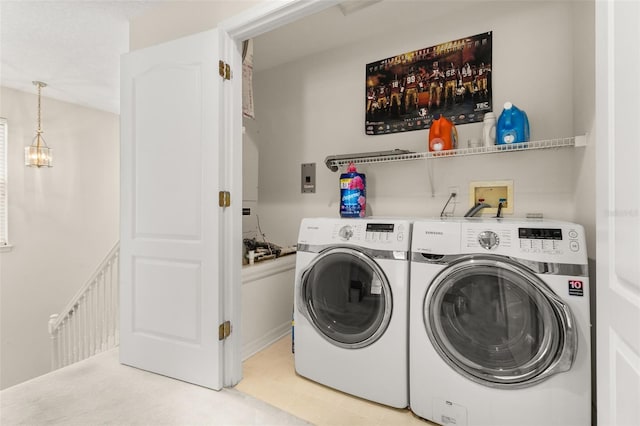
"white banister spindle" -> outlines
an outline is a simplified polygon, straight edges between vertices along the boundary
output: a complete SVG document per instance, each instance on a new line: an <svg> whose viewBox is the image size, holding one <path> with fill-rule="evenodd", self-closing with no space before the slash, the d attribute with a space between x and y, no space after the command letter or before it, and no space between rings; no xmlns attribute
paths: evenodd
<svg viewBox="0 0 640 426"><path fill-rule="evenodd" d="M83 319L84 311L84 307L82 304L82 298L79 298L77 306L76 314L76 318L78 325L78 332L77 347L78 355L79 359L85 359L83 343L84 329L84 317Z"/></svg>
<svg viewBox="0 0 640 426"><path fill-rule="evenodd" d="M71 363L77 362L75 347L74 343L77 338L76 319L74 309L70 313L70 318L69 322L70 322L69 344L69 348Z"/></svg>
<svg viewBox="0 0 640 426"><path fill-rule="evenodd" d="M100 276L100 293L99 302L101 314L100 316L101 320L101 329L100 327L101 334L101 338L100 342L101 352L106 346L106 298L105 277L104 270Z"/></svg>
<svg viewBox="0 0 640 426"><path fill-rule="evenodd" d="M58 317L58 314L52 314L50 316L48 325L50 334L52 351L51 366L52 370L57 368L58 362L58 334L53 328L56 321Z"/></svg>
<svg viewBox="0 0 640 426"><path fill-rule="evenodd" d="M81 360L117 346L119 342L118 321L119 311L118 307L119 267L119 244L116 244L90 278L60 314L54 314L50 316L48 326L51 339L51 368L55 369Z"/></svg>
<svg viewBox="0 0 640 426"><path fill-rule="evenodd" d="M107 288L106 275L104 270L103 270L100 277L101 279L101 287L100 298L102 313L102 335L101 346L102 350L106 350L108 343L108 305Z"/></svg>
<svg viewBox="0 0 640 426"><path fill-rule="evenodd" d="M68 345L69 347L68 338L68 320L65 319L62 324L62 326L60 329L62 341L62 349L61 353L62 357L62 365L67 365L71 362L68 357Z"/></svg>
<svg viewBox="0 0 640 426"><path fill-rule="evenodd" d="M54 349L55 353L53 357L52 358L52 363L56 366L52 368L56 369L59 368L62 364L61 354L62 342L60 334L62 334L60 332L56 332Z"/></svg>
<svg viewBox="0 0 640 426"><path fill-rule="evenodd" d="M83 354L83 358L86 358L90 356L89 327L89 310L87 307L87 295L88 294L84 293L81 299L81 304L83 308L82 314L83 322L83 333L82 340Z"/></svg>
<svg viewBox="0 0 640 426"><path fill-rule="evenodd" d="M92 293L92 308L94 312L94 321L92 333L93 333L94 349L93 354L99 353L101 349L100 346L100 319L99 302L99 282L96 276L93 286Z"/></svg>
<svg viewBox="0 0 640 426"><path fill-rule="evenodd" d="M96 312L96 353L101 352L103 347L102 342L102 333L103 329L102 325L103 321L103 312L101 304L103 297L101 278L101 274L100 273L96 279L96 291L94 295L94 300Z"/></svg>
<svg viewBox="0 0 640 426"><path fill-rule="evenodd" d="M114 343L113 316L115 307L113 301L113 287L114 287L112 271L113 271L113 262L109 261L108 269L106 273L107 289L105 297L106 297L108 308L107 320L108 326L107 325L108 334L107 339L108 345L113 345Z"/></svg>
<svg viewBox="0 0 640 426"><path fill-rule="evenodd" d="M87 299L86 305L87 305L90 315L88 333L89 341L90 345L89 356L93 356L96 352L95 338L96 322L96 315L94 303L95 283L96 282L92 282L88 290Z"/></svg>
<svg viewBox="0 0 640 426"><path fill-rule="evenodd" d="M113 259L113 263L112 274L114 284L113 287L113 304L114 308L113 317L113 325L112 329L114 332L114 346L119 345L119 308L118 310L119 302L119 252L117 252Z"/></svg>
<svg viewBox="0 0 640 426"><path fill-rule="evenodd" d="M69 313L69 354L71 362L72 363L76 362L75 349L73 343L77 336L75 316L73 307Z"/></svg>
<svg viewBox="0 0 640 426"><path fill-rule="evenodd" d="M70 363L76 362L75 361L73 347L73 341L75 337L74 329L75 323L73 314L73 310L70 310L68 314L68 343L67 349L68 351Z"/></svg>
<svg viewBox="0 0 640 426"><path fill-rule="evenodd" d="M101 314L99 308L99 292L100 290L98 277L97 276L93 286L92 295L92 308L94 311L94 326L93 330L94 344L94 354L99 353L101 349L100 344L100 330L101 332L100 324L101 326L100 316Z"/></svg>
<svg viewBox="0 0 640 426"><path fill-rule="evenodd" d="M79 345L81 333L81 327L79 315L79 306L77 303L72 310L73 328L74 342L73 347L74 363L82 359L80 353L80 345Z"/></svg>

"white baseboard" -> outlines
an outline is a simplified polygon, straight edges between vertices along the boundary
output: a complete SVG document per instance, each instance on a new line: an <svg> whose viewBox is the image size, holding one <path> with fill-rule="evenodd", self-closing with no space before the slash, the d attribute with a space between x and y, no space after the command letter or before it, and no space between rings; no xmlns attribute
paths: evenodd
<svg viewBox="0 0 640 426"><path fill-rule="evenodd" d="M250 342L244 342L242 349L242 359L243 361L274 343L283 337L291 333L291 322L288 321L273 329L261 337Z"/></svg>

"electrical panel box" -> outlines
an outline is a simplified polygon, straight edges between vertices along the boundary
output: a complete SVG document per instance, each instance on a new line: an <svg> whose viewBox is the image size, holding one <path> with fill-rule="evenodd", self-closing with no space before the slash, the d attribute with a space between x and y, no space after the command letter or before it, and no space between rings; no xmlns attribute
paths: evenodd
<svg viewBox="0 0 640 426"><path fill-rule="evenodd" d="M303 163L301 166L301 193L316 193L316 163Z"/></svg>

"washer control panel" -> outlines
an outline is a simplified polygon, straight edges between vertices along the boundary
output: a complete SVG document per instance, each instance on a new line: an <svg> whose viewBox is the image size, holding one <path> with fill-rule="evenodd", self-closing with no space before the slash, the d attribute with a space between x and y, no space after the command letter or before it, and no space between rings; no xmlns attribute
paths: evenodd
<svg viewBox="0 0 640 426"><path fill-rule="evenodd" d="M574 252L579 252L581 249L581 236L577 228L570 228L566 229L558 228L531 228L519 227L518 231L520 242L520 248L523 252L530 253L541 253L554 255L558 254L562 255L565 251Z"/></svg>
<svg viewBox="0 0 640 426"><path fill-rule="evenodd" d="M498 224L476 223L466 227L464 244L468 250L508 255L515 255L525 257L545 256L549 258L555 258L568 255L583 255L586 248L582 227L569 223L547 224L540 226L522 223L516 224Z"/></svg>
<svg viewBox="0 0 640 426"><path fill-rule="evenodd" d="M337 224L334 230L333 238L343 242L350 242L354 243L369 242L375 244L389 244L393 242L403 242L408 236L409 228L403 224L391 223L366 222L368 223L341 224Z"/></svg>

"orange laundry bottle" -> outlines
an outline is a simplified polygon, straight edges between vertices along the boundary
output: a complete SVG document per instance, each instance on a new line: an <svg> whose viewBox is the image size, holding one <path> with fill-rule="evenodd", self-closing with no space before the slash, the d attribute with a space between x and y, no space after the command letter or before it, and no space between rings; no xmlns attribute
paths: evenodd
<svg viewBox="0 0 640 426"><path fill-rule="evenodd" d="M436 119L435 119L430 127L429 136L429 143L428 145L429 151L434 152L456 149L458 145L458 138L457 131L453 123L441 115Z"/></svg>

